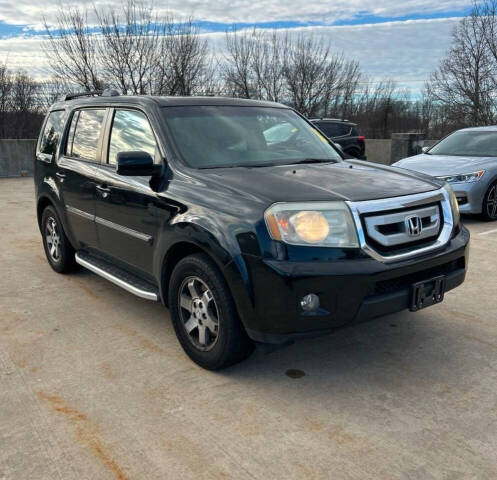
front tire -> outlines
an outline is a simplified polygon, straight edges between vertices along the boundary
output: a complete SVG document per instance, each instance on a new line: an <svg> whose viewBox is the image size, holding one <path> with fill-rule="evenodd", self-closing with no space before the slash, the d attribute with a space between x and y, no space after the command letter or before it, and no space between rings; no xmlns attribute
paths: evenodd
<svg viewBox="0 0 497 480"><path fill-rule="evenodd" d="M494 182L489 188L486 193L483 201L482 210L482 216L483 220L488 221L493 221L497 220L497 182Z"/></svg>
<svg viewBox="0 0 497 480"><path fill-rule="evenodd" d="M242 361L252 353L254 346L248 337L239 318L230 292L223 276L213 261L206 254L196 254L184 258L174 268L169 284L169 307L174 328L179 341L186 354L196 363L202 367L211 370L218 370Z"/></svg>
<svg viewBox="0 0 497 480"><path fill-rule="evenodd" d="M67 273L71 271L75 268L75 252L66 236L57 213L53 207L49 206L44 209L42 216L41 227L44 250L48 261L53 270L59 273Z"/></svg>

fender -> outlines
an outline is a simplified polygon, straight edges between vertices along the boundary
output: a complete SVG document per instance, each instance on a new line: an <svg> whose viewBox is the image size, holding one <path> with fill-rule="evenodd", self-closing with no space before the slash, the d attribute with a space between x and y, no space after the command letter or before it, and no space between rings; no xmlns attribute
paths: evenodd
<svg viewBox="0 0 497 480"><path fill-rule="evenodd" d="M41 217L39 216L38 207L42 201L47 200L53 205L61 221L64 230L72 245L75 245L71 230L69 228L66 211L63 208L61 204L60 193L55 179L51 175L45 176L43 181L40 185L37 197L37 215L39 228L41 232Z"/></svg>
<svg viewBox="0 0 497 480"><path fill-rule="evenodd" d="M158 239L154 261L154 271L163 301L167 298L167 285L165 279L168 264L171 260L168 256L179 246L188 244L205 253L214 261L222 273L229 287L240 317L245 326L249 328L254 322L254 304L253 287L249 273L239 245L235 237L227 239L225 234L226 230L212 228L214 223L205 218L196 217L196 220L203 220L204 226L182 216L181 221L173 221L167 228L163 229ZM207 229L209 222L212 230Z"/></svg>

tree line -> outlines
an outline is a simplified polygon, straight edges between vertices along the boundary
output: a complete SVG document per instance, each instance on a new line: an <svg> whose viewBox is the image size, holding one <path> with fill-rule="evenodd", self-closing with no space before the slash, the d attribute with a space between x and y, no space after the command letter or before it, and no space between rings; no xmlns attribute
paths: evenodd
<svg viewBox="0 0 497 480"><path fill-rule="evenodd" d="M289 105L309 118L320 117L344 118L359 123L361 133L370 138L390 138L392 132L423 131L430 138L438 138L462 126L487 124L494 121L497 84L497 0L486 0L474 4L472 13L460 22L453 33L451 48L418 96L414 97L391 80L372 81L361 70L360 64L335 51L330 41L304 32L258 29L226 32L221 51L200 32L193 19L178 21L134 0L129 0L119 11L94 7L90 9L74 8L60 10L53 25L47 25L42 47L48 60L49 80L37 82L24 71L11 72L6 65L0 65L0 138L36 137L46 108L62 94L71 91L88 91L112 88L123 94L186 95L223 95L280 102Z"/></svg>

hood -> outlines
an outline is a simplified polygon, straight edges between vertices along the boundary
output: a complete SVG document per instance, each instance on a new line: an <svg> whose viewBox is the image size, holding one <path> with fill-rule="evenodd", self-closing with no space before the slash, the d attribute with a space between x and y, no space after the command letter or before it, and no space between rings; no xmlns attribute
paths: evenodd
<svg viewBox="0 0 497 480"><path fill-rule="evenodd" d="M200 171L203 181L214 181L242 194L257 198L268 203L288 201L319 201L342 200L360 201L400 196L440 189L441 183L432 178L399 169L357 161L345 161L339 163L321 164L291 165L256 168L243 167L233 168L205 169Z"/></svg>
<svg viewBox="0 0 497 480"><path fill-rule="evenodd" d="M403 159L395 163L394 166L419 172L434 176L443 176L456 174L471 173L488 167L497 165L497 158L493 157L446 156L442 155L433 155L422 154Z"/></svg>

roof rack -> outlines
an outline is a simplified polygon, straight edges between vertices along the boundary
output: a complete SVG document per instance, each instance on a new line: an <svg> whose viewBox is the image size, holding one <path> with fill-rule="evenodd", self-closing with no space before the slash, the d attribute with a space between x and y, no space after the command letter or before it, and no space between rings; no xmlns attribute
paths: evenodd
<svg viewBox="0 0 497 480"><path fill-rule="evenodd" d="M88 96L94 96L101 95L103 91L87 91L89 92L72 93L64 95L63 100L66 101L81 97Z"/></svg>
<svg viewBox="0 0 497 480"><path fill-rule="evenodd" d="M88 96L119 96L119 92L117 90L111 89L106 89L104 90L99 90L83 92L75 93L70 93L63 96L63 101L66 101L71 100L77 98Z"/></svg>
<svg viewBox="0 0 497 480"><path fill-rule="evenodd" d="M346 119L333 118L319 117L321 118L315 118L310 120L313 121L321 121L319 120L326 121L345 122L351 123L350 122L350 121Z"/></svg>

